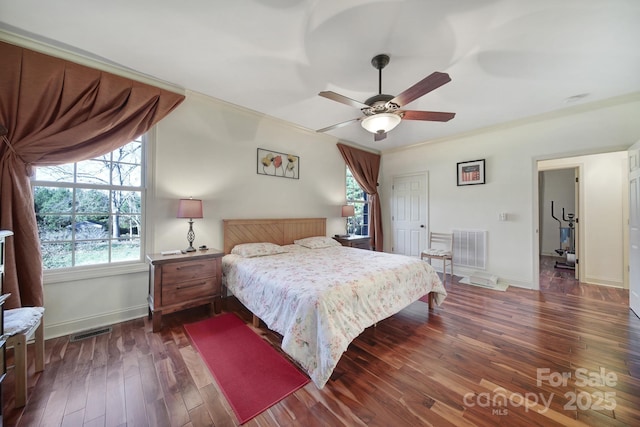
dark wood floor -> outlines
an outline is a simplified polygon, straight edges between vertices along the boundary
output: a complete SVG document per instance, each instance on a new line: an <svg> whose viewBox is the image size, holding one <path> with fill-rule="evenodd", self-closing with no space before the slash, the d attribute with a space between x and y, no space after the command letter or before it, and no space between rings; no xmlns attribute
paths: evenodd
<svg viewBox="0 0 640 427"><path fill-rule="evenodd" d="M330 382L321 390L309 384L249 422L246 426L366 426L414 426L418 425L451 426L564 426L568 425L615 426L640 426L640 320L628 310L628 291L577 283L570 272L551 268L541 273L541 292L510 287L505 293L451 282L447 286L449 295L444 304L428 313L427 305L419 301L360 335L343 356ZM67 336L46 341L46 371L34 375L30 351L29 399L25 408L13 410L13 372L8 374L4 387L5 426L237 426L234 414L185 334L182 324L207 317L207 310L195 309L164 317L165 325L161 333L153 334L147 318L116 324L111 333L71 343ZM231 298L225 306L250 323L250 314ZM262 327L256 331L279 349L280 337ZM562 375L572 376L562 385Z"/></svg>

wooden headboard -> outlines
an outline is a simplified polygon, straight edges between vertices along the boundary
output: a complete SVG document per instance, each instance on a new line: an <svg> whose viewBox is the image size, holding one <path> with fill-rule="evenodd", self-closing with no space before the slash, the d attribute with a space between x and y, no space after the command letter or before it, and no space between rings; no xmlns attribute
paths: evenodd
<svg viewBox="0 0 640 427"><path fill-rule="evenodd" d="M223 220L224 244L224 251L227 255L235 245L243 243L249 243L268 242L280 245L292 244L294 240L314 236L326 236L326 218L290 218L286 219L249 219Z"/></svg>

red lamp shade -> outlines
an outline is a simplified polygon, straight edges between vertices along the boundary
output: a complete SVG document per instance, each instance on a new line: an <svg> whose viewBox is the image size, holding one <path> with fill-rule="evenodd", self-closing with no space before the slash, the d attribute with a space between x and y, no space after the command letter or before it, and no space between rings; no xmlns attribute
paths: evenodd
<svg viewBox="0 0 640 427"><path fill-rule="evenodd" d="M203 209L202 200L198 199L180 199L178 209L177 218L203 218Z"/></svg>
<svg viewBox="0 0 640 427"><path fill-rule="evenodd" d="M350 205L343 205L342 208L342 217L349 217L354 216L355 213L354 206Z"/></svg>

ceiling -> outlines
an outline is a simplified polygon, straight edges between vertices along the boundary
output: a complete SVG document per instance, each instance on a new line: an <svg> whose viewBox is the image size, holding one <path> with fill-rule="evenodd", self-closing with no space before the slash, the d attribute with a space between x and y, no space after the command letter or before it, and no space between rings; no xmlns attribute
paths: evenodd
<svg viewBox="0 0 640 427"><path fill-rule="evenodd" d="M363 0L245 0L223 1L199 0L112 0L104 3L81 0L0 0L0 29L77 52L90 54L158 79L313 130L363 116L358 109L318 96L319 91L330 90L362 102L378 92L378 72L371 64L372 56L386 52L392 60L382 73L382 92L395 96L434 71L447 72L452 81L407 105L406 109L455 112L457 117L448 122L402 121L384 140L378 142L356 122L327 133L341 140L381 151L443 138L571 107L640 91L640 0L405 0L385 1Z"/></svg>

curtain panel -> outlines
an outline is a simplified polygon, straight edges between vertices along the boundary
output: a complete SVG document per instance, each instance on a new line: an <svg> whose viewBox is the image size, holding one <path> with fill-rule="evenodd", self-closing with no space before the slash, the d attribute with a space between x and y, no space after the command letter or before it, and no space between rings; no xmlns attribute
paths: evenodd
<svg viewBox="0 0 640 427"><path fill-rule="evenodd" d="M7 241L4 293L12 293L6 304L6 308L43 305L43 268L30 179L35 166L49 166L82 161L109 153L143 134L173 110L184 100L184 96L129 79L6 43L0 41L0 124L8 130L0 143L0 229L13 230L14 236Z"/></svg>
<svg viewBox="0 0 640 427"><path fill-rule="evenodd" d="M371 205L369 234L370 234L372 246L378 251L383 251L383 236L381 214L381 207L378 192L378 180L381 156L373 153L358 149L338 142L337 147L355 179L362 189L368 194Z"/></svg>

